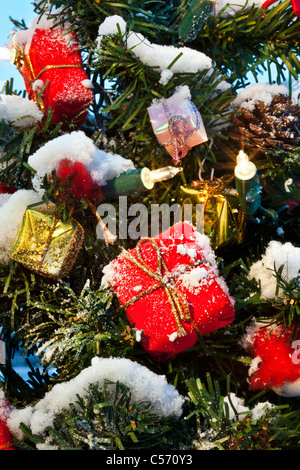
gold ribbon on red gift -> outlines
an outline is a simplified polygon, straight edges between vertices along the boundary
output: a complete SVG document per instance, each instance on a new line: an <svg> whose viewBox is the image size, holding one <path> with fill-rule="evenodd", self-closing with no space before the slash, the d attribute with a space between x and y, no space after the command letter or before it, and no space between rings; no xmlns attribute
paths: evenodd
<svg viewBox="0 0 300 470"><path fill-rule="evenodd" d="M179 289L175 281L175 277L183 274L178 272L171 273L168 268L162 256L159 245L154 239L147 237L140 239L136 246L136 251L137 259L130 252L123 249L122 257L130 261L157 282L143 291L133 297L123 305L124 309L135 303L139 299L160 288L163 288L168 298L177 326L178 337L182 337L188 334L181 322L183 321L192 325L197 333L201 334L195 323L194 323L190 313L189 303L185 295ZM141 253L141 245L146 242L150 242L157 256L157 268L155 272L144 260ZM208 263L207 260L200 259L186 266L186 270L190 270L199 265L199 264Z"/></svg>
<svg viewBox="0 0 300 470"><path fill-rule="evenodd" d="M38 97L38 95L32 88L33 83L39 78L40 78L45 71L53 69L76 68L83 68L82 64L66 64L54 65L56 64L46 66L36 75L32 64L29 52L26 54L20 50L17 46L13 46L15 47L16 55L14 61L14 63L21 74L28 84L28 85L32 90L34 94L34 100L37 104L39 101L39 105L42 111L45 111L45 106L41 97ZM25 66L26 70L30 72L30 78L26 77L22 72L22 67ZM81 115L85 110L80 113Z"/></svg>

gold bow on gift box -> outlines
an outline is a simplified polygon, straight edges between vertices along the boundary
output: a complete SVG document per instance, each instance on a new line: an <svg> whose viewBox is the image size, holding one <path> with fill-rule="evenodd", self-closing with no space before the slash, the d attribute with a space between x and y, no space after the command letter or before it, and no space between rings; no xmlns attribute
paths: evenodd
<svg viewBox="0 0 300 470"><path fill-rule="evenodd" d="M53 208L46 208L37 210L28 208L25 213L16 238L11 254L11 258L28 268L44 276L59 279L68 275L75 261L84 239L84 231L81 225L71 217L66 222L57 216Z"/></svg>
<svg viewBox="0 0 300 470"><path fill-rule="evenodd" d="M195 181L190 185L184 185L180 187L179 200L181 207L183 218L187 217L187 210L186 206L190 205L192 211L190 215L192 223L200 233L203 233L210 238L211 246L215 249L226 243L233 241L240 243L242 239L244 223L244 217L243 213L238 207L238 196L227 191L225 182L221 177L212 181L207 180Z"/></svg>

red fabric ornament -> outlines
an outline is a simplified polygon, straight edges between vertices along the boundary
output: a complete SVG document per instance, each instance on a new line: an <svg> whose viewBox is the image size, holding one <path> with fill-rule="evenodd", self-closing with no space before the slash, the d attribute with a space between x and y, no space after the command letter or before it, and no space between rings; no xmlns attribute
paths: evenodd
<svg viewBox="0 0 300 470"><path fill-rule="evenodd" d="M257 361L257 363L250 373L249 382L250 388L254 390L260 389L267 390L279 388L288 383L294 382L300 378L300 356L291 339L292 338L293 326L286 328L282 325L275 327L270 326L261 328L257 327L250 335L249 345L249 349L252 355Z"/></svg>
<svg viewBox="0 0 300 470"><path fill-rule="evenodd" d="M125 307L129 321L138 330L142 330L141 344L150 355L165 360L182 351L193 346L197 341L197 334L206 334L230 324L234 318L234 308L223 279L219 277L207 237L196 232L192 225L185 223L179 223L152 239L142 239L133 250L124 252L104 269L105 279L114 289L121 304Z"/></svg>
<svg viewBox="0 0 300 470"><path fill-rule="evenodd" d="M16 449L13 444L13 438L8 427L7 426L4 420L0 418L0 451L3 450L16 450Z"/></svg>
<svg viewBox="0 0 300 470"><path fill-rule="evenodd" d="M18 190L19 189L13 186L7 185L3 183L0 183L0 194L12 194Z"/></svg>
<svg viewBox="0 0 300 470"><path fill-rule="evenodd" d="M41 80L44 85L49 82L43 92L39 106L47 115L49 106L53 112L52 121L56 123L65 119L79 126L84 123L87 117L89 107L94 100L94 95L91 89L84 86L84 80L88 79L87 75L82 66L83 65L78 42L76 35L72 32L67 33L60 28L48 29L40 29L36 28L34 32L31 41L29 50L26 54L22 51L17 49L17 58L16 63L24 79L26 88L30 99L36 101L43 86L36 88L37 84L37 80Z"/></svg>
<svg viewBox="0 0 300 470"><path fill-rule="evenodd" d="M294 12L296 16L300 17L300 0L291 0L292 5ZM267 0L262 4L262 8L265 8L270 5L276 2L278 0Z"/></svg>
<svg viewBox="0 0 300 470"><path fill-rule="evenodd" d="M72 194L72 197L78 200L83 199L87 201L99 201L102 197L101 187L96 183L93 180L89 171L85 167L82 162L76 161L74 162L68 159L63 159L60 163L57 172L56 172L59 184Z"/></svg>

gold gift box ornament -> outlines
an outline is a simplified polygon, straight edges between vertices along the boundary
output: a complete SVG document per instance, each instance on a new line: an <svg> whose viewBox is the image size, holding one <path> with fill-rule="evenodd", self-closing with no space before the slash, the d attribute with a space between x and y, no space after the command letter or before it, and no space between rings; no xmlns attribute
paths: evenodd
<svg viewBox="0 0 300 470"><path fill-rule="evenodd" d="M183 217L188 217L199 232L209 236L212 248L215 249L223 245L234 241L238 243L242 241L245 217L243 213L238 207L239 202L238 196L226 190L226 185L222 178L211 180L194 181L191 185L184 185L180 187L179 200ZM190 205L191 213L188 213L187 205Z"/></svg>
<svg viewBox="0 0 300 470"><path fill-rule="evenodd" d="M71 217L67 221L63 221L55 212L55 208L47 208L39 209L27 208L20 226L10 255L12 259L43 276L60 279L67 276L71 270L83 243L84 237L84 231L81 225Z"/></svg>

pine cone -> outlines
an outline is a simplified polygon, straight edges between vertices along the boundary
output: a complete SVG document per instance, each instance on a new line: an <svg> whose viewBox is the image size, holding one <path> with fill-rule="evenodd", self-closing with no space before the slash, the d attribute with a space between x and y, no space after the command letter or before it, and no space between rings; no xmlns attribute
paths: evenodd
<svg viewBox="0 0 300 470"><path fill-rule="evenodd" d="M300 106L293 104L292 100L287 96L283 94L275 95L270 105L267 104L262 101L256 101L253 111L251 111L243 107L239 109L242 113L233 115L232 119L235 129L228 135L234 140L244 145L244 149L255 150L259 149L264 151L272 147L276 147L283 150L292 151L300 145Z"/></svg>

